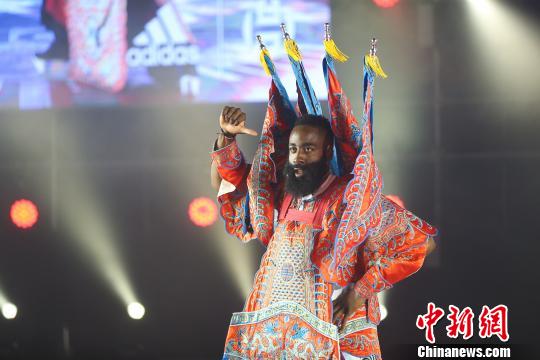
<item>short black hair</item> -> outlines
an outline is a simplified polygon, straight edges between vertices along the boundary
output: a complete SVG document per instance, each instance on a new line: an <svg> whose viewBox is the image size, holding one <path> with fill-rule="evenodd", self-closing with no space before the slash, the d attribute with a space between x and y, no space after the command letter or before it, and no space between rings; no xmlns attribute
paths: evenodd
<svg viewBox="0 0 540 360"><path fill-rule="evenodd" d="M297 118L295 122L294 127L304 125L313 127L321 129L325 131L329 141L333 142L333 137L334 137L332 129L329 120L325 117L321 115L306 114Z"/></svg>

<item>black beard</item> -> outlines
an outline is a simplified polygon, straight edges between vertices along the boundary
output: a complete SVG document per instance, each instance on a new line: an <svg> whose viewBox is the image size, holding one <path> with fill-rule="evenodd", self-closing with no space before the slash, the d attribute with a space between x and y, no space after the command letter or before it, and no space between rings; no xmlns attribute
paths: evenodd
<svg viewBox="0 0 540 360"><path fill-rule="evenodd" d="M324 180L324 176L328 171L328 165L326 160L323 156L320 161L305 165L293 165L289 162L287 162L284 168L285 186L285 191L296 197L300 197L312 194L317 190ZM301 169L303 173L301 177L296 177L294 170L296 169Z"/></svg>

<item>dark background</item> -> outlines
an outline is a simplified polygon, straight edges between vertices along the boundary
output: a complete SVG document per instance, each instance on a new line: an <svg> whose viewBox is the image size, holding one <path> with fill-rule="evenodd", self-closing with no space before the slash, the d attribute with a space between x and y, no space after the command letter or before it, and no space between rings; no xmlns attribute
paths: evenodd
<svg viewBox="0 0 540 360"><path fill-rule="evenodd" d="M223 105L198 105L161 108L80 108L31 112L0 110L0 290L20 309L16 320L0 319L0 359L22 358L141 359L219 359L231 314L242 309L244 296L237 282L250 282L263 250L257 242L243 245L225 235L221 222L204 229L193 226L187 217L187 204L196 196L215 196L209 184L209 151L216 132L218 115ZM508 305L510 344L530 344L526 352L533 351L538 334L538 241L538 210L540 206L540 104L538 4L525 1L500 2L517 25L498 24L493 13L471 19L467 1L402 1L395 9L381 10L368 1L341 0L332 2L334 39L351 60L338 67L338 73L358 115L361 110L361 59L373 34L380 39L379 57L390 78L377 81L375 111L375 152L385 180L385 194L398 194L410 210L439 228L438 248L421 271L386 293L389 315L379 327L384 359L400 359L401 344L425 343L424 334L415 327L416 316L424 313L430 300L447 311L448 305L471 306L477 318L483 306ZM121 256L121 266L147 313L139 322L128 318L124 303L97 269L110 259L95 260L75 238L81 223L92 233L96 228L85 209L97 209ZM32 199L40 208L39 224L27 231L17 230L8 217L11 202L22 197ZM251 127L261 128L266 104L237 104L247 111ZM224 248L234 249L234 255L251 273L239 276L223 256ZM473 21L492 21L489 41L477 41ZM453 343L444 332L445 320L436 327L437 343ZM257 139L240 139L247 158L253 154ZM499 338L481 339L476 335L467 344L487 343L500 344Z"/></svg>

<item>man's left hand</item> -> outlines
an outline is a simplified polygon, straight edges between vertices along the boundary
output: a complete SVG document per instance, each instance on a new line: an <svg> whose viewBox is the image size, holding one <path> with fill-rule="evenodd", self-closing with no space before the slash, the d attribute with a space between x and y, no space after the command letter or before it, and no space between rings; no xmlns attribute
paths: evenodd
<svg viewBox="0 0 540 360"><path fill-rule="evenodd" d="M333 301L333 322L338 328L341 332L346 323L354 312L366 304L366 299L361 297L350 286L343 289L342 293Z"/></svg>

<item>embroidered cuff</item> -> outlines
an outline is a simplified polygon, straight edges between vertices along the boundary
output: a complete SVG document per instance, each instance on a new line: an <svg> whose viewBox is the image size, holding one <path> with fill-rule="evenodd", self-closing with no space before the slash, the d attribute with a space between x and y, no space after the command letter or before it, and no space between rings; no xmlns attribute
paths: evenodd
<svg viewBox="0 0 540 360"><path fill-rule="evenodd" d="M238 146L236 141L232 141L230 144L218 150L211 152L211 158L216 162L218 167L223 169L232 170L238 168L242 164L243 160L243 156Z"/></svg>
<svg viewBox="0 0 540 360"><path fill-rule="evenodd" d="M376 280L373 276L373 268L370 268L364 275L361 279L356 282L353 288L356 294L362 298L367 300L367 318L370 323L377 325L380 323L380 315L378 297L377 292L381 290L376 290L375 284L372 285L371 282Z"/></svg>
<svg viewBox="0 0 540 360"><path fill-rule="evenodd" d="M365 276L358 280L354 285L353 289L357 295L364 299L369 299L374 294L373 290L370 286L366 284L366 281Z"/></svg>
<svg viewBox="0 0 540 360"><path fill-rule="evenodd" d="M379 292L386 289L390 288L391 284L387 283L382 277L377 267L370 267L364 274L356 283L354 286L354 291L360 296L364 298L368 299Z"/></svg>

